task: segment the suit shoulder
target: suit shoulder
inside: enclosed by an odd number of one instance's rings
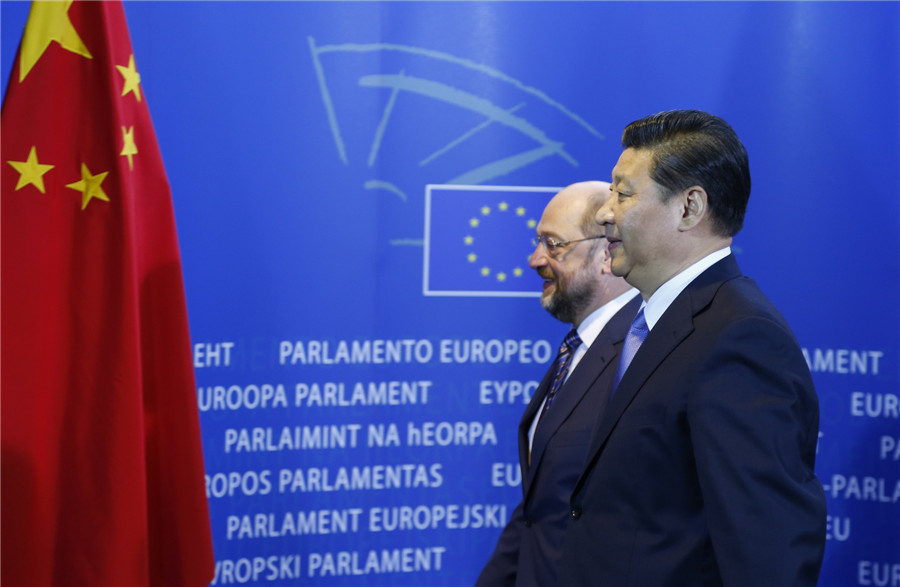
[[[752,278],[743,275],[722,283],[712,301],[713,305],[725,308],[737,319],[758,318],[772,320],[787,327],[787,322],[783,315],[775,305],[764,293]]]

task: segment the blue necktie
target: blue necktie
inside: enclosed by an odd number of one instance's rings
[[[547,411],[554,399],[557,392],[562,386],[565,380],[572,354],[581,344],[581,342],[576,329],[572,329],[566,337],[560,346],[558,354],[553,364],[554,374],[552,383],[546,399],[542,413]]]
[[[620,354],[618,366],[612,390],[611,396],[615,391],[624,374],[642,343],[649,332],[649,329],[644,316],[644,308],[642,307],[634,318]]]

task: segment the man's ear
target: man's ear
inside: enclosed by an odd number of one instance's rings
[[[704,188],[697,186],[692,186],[683,191],[681,195],[681,211],[682,215],[678,226],[680,231],[688,231],[697,227],[709,214],[709,208],[708,195]]]
[[[611,262],[611,255],[607,247],[604,247],[597,252],[600,256],[601,264],[601,275],[612,275]]]

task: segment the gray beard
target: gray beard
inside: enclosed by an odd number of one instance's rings
[[[548,298],[542,298],[542,305],[551,315],[562,322],[570,324],[574,324],[577,315],[586,309],[590,303],[593,293],[593,288],[591,283],[584,283],[579,286],[564,292],[559,289],[559,285],[557,282],[557,290]]]

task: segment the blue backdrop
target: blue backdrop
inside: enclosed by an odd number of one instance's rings
[[[272,2],[127,2],[126,8],[136,59],[173,190],[188,299],[217,566],[216,585],[471,585],[520,495],[514,428],[565,327],[546,315],[536,299],[538,282],[527,264],[534,224],[553,189],[583,179],[608,179],[626,123],[649,113],[676,108],[705,109],[730,121],[749,149],[754,188],[744,229],[734,244],[740,264],[784,311],[806,352],[822,402],[818,471],[829,500],[828,544],[821,586],[900,585],[900,414],[897,374],[900,320],[900,4],[893,2],[525,2]],[[2,76],[6,82],[28,10],[27,3],[2,2]]]

